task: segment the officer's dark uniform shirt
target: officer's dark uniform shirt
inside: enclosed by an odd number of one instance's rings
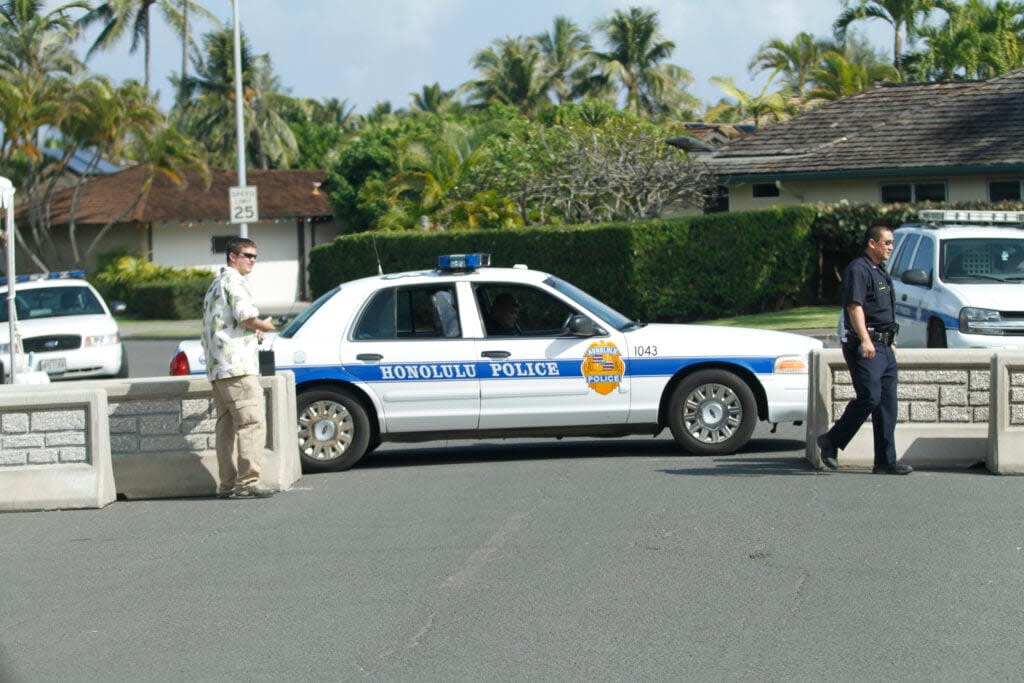
[[[895,322],[894,313],[894,298],[892,281],[888,273],[880,266],[875,264],[865,253],[850,262],[844,271],[842,301],[844,317],[850,304],[856,303],[862,306],[867,327],[884,332],[889,330]],[[846,328],[853,334],[852,323],[846,318]]]

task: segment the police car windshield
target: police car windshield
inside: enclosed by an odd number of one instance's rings
[[[314,315],[319,308],[336,294],[341,289],[339,285],[321,296],[309,306],[286,327],[278,336],[285,338],[292,338],[305,323],[308,319]]]
[[[83,315],[101,315],[105,313],[102,306],[88,287],[67,286],[69,287],[50,287],[15,290],[15,302],[17,318],[22,321],[36,319]],[[3,296],[3,304],[0,308],[0,322],[8,322],[8,309],[5,289]]]
[[[570,298],[581,307],[596,316],[610,327],[620,331],[637,325],[638,323],[630,319],[577,287],[554,276],[550,276],[544,283]]]

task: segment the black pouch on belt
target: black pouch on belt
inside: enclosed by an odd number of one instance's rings
[[[273,350],[267,350],[259,349],[258,354],[259,368],[261,376],[272,376],[276,374],[276,367],[275,356]]]

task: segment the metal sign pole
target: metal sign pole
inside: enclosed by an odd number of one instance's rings
[[[240,27],[239,6],[240,0],[232,0],[233,10],[233,42],[234,74],[236,117],[236,133],[238,186],[242,188],[246,187],[246,171],[244,141],[244,126],[242,78],[242,71],[240,41]],[[239,237],[248,238],[248,225],[245,221],[239,225]]]
[[[16,376],[16,314],[15,293],[16,287],[14,217],[14,201],[15,189],[11,181],[4,177],[0,177],[0,208],[5,210],[6,215],[4,235],[7,266],[7,296],[9,339],[9,365],[10,383],[14,385]],[[0,376],[0,383],[4,380]]]

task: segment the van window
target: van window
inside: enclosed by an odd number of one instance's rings
[[[921,236],[920,243],[917,252],[909,269],[917,269],[925,271],[930,277],[932,274],[935,255],[935,249],[934,240],[928,236]]]
[[[902,241],[899,251],[895,255],[895,259],[889,274],[895,279],[898,279],[904,271],[908,269],[914,251],[920,238],[920,235],[914,234],[910,234]]]

